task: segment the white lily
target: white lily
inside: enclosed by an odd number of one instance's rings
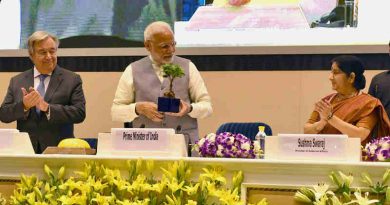
[[[367,192],[366,191],[364,198],[361,194],[360,190],[359,190],[354,193],[354,194],[356,198],[356,200],[352,200],[351,202],[345,204],[345,205],[352,204],[356,203],[360,205],[368,205],[373,204],[377,202],[379,202],[379,200],[375,199],[374,200],[370,200],[368,197],[369,193]]]

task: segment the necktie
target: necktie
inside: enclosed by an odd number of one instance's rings
[[[43,99],[45,95],[45,85],[44,81],[47,76],[48,78],[48,75],[46,74],[40,74],[39,76],[40,82],[37,88],[38,93],[42,96]],[[39,116],[40,112],[40,109],[38,108],[36,108],[36,112]]]

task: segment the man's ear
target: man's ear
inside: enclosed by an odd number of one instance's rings
[[[151,44],[150,40],[146,40],[145,42],[144,40],[144,46],[149,52],[151,49],[151,45],[149,44]]]

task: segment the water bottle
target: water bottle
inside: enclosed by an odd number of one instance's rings
[[[265,136],[266,138],[265,130],[265,126],[258,126],[258,132],[255,137],[255,139],[259,144],[262,151],[263,149],[263,153],[260,156],[260,158],[264,158],[265,150]]]
[[[344,15],[345,23],[345,27],[352,27],[354,24],[353,19],[354,21],[353,17],[354,11],[354,0],[345,0],[345,17]]]

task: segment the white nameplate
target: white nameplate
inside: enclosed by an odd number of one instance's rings
[[[170,140],[169,135],[169,130],[165,129],[149,128],[111,128],[112,142],[112,146],[113,150],[122,151],[168,151],[169,147]]]
[[[19,133],[19,131],[15,129],[0,129],[0,149],[11,149],[12,145],[13,145],[14,135],[18,133]]]
[[[313,160],[317,159],[330,160],[347,160],[348,157],[346,152],[347,146],[347,135],[336,135],[302,134],[279,134],[276,138],[277,143],[273,143],[277,153],[277,158],[282,159],[309,159]],[[267,156],[267,150],[270,147],[266,147],[265,151]]]

